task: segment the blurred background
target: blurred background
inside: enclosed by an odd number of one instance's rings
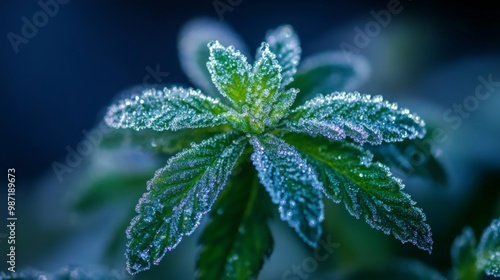
[[[18,217],[17,230],[18,269],[31,268],[52,272],[68,265],[93,265],[122,272],[124,268],[124,238],[123,228],[154,170],[165,162],[134,149],[110,152],[94,150],[62,176],[54,171],[54,162],[65,163],[70,149],[76,149],[86,134],[99,124],[107,107],[122,91],[135,85],[152,86],[163,84],[191,85],[179,62],[178,43],[181,30],[188,21],[202,17],[230,25],[243,39],[252,55],[268,30],[284,23],[292,24],[300,38],[304,57],[323,51],[346,49],[366,58],[371,68],[369,79],[356,90],[370,94],[380,94],[417,112],[430,126],[430,131],[445,135],[431,141],[432,151],[447,174],[440,183],[415,173],[399,174],[407,186],[407,190],[427,215],[434,237],[434,252],[430,255],[372,229],[363,222],[349,216],[342,205],[328,203],[323,236],[341,244],[331,256],[309,275],[313,279],[331,279],[358,269],[369,270],[386,266],[399,259],[416,259],[447,274],[451,266],[449,246],[464,226],[472,226],[477,235],[500,213],[500,22],[497,2],[478,1],[448,4],[431,1],[253,1],[247,0],[175,1],[60,1],[48,16],[39,16],[46,1],[1,1],[0,6],[0,26],[3,37],[0,44],[0,81],[2,102],[1,169],[16,168]],[[262,272],[261,279],[281,279],[283,273],[312,255],[312,251],[300,241],[288,227],[275,219],[273,226],[275,250]],[[171,279],[192,279],[200,230],[187,238],[156,267],[137,278],[144,279],[167,276]],[[392,5],[399,11],[375,28],[370,27],[371,22],[376,22],[380,11],[391,9]],[[82,201],[77,198],[88,185],[104,191]],[[5,271],[5,239],[0,234],[0,271]],[[119,197],[105,187],[113,184],[131,191]],[[6,190],[0,192],[0,200],[6,201]],[[26,21],[38,23],[34,28],[27,27]]]

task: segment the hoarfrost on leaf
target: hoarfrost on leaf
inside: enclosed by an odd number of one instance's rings
[[[206,64],[212,76],[212,80],[222,94],[232,102],[240,120],[239,122],[234,121],[233,127],[242,131],[249,132],[262,133],[266,127],[272,127],[277,123],[288,113],[288,109],[292,106],[298,92],[298,90],[293,88],[286,90],[282,89],[282,69],[276,56],[270,49],[269,44],[263,42],[260,51],[260,57],[253,66],[248,64],[245,57],[231,46],[227,47],[222,46],[218,41],[210,42],[209,48],[211,52],[210,61]]]
[[[114,128],[131,129],[130,134],[120,133],[110,135],[104,140],[116,144],[116,138],[126,138],[130,142],[156,152],[170,153],[186,148],[168,161],[147,184],[148,188],[136,207],[137,215],[127,230],[127,268],[132,275],[159,263],[165,252],[173,249],[185,235],[191,234],[199,224],[201,217],[211,209],[237,163],[251,165],[247,159],[238,160],[241,155],[249,156],[257,172],[243,172],[236,176],[217,204],[206,234],[201,238],[205,247],[198,262],[199,275],[213,275],[214,279],[256,277],[272,246],[272,238],[266,222],[269,214],[253,177],[257,177],[279,209],[280,217],[290,225],[307,244],[315,247],[321,234],[321,223],[324,218],[321,192],[336,202],[343,202],[352,216],[364,218],[371,226],[395,237],[403,242],[410,242],[425,250],[431,251],[432,243],[430,228],[425,222],[425,216],[406,193],[400,180],[393,177],[386,166],[373,160],[373,155],[357,144],[378,144],[422,137],[425,133],[424,122],[417,116],[380,97],[342,92],[317,97],[292,110],[293,104],[313,94],[319,89],[344,90],[363,79],[363,65],[343,65],[333,54],[313,56],[297,71],[301,53],[300,42],[292,27],[285,24],[268,33],[257,54],[255,63],[251,65],[244,54],[234,48],[240,39],[229,34],[218,34],[232,46],[225,47],[218,41],[211,41],[205,51],[200,51],[201,45],[206,44],[208,34],[196,38],[191,28],[180,40],[181,63],[195,83],[209,92],[217,91],[226,98],[222,101],[206,96],[198,90],[179,88],[149,89],[111,105],[105,117],[106,124]],[[211,22],[205,29],[224,30],[223,25]],[[492,274],[498,271],[485,260],[484,265]],[[202,58],[207,57],[206,72],[200,68]],[[186,131],[191,128],[197,128],[192,137]],[[484,245],[484,252],[491,252],[488,246]],[[205,82],[209,75],[213,85]],[[249,141],[254,151],[246,148]],[[226,240],[222,233],[232,236]],[[189,147],[189,142],[200,142]],[[247,179],[243,173],[252,175]]]
[[[199,18],[191,21],[184,26],[181,31],[179,37],[178,50],[179,54],[180,64],[190,81],[204,92],[213,97],[218,97],[219,93],[212,81],[206,65],[210,55],[210,51],[207,47],[208,43],[214,40],[218,40],[221,44],[234,46],[244,54],[249,54],[242,39],[230,26],[222,22],[208,18]]]
[[[411,199],[409,195],[403,192],[404,187],[400,180],[392,176],[388,168],[380,163],[369,161],[371,154],[357,145],[345,142],[331,141],[327,139],[318,137],[313,139],[307,135],[294,134],[284,138],[306,155],[314,167],[323,183],[323,191],[327,197],[338,203],[342,201],[350,214],[357,218],[363,217],[370,226],[387,234],[392,234],[403,243],[410,242],[423,250],[432,251],[432,236],[429,225],[425,223],[426,218],[421,209],[414,206],[415,202]]]
[[[348,137],[360,144],[368,143],[376,145],[386,142],[394,142],[424,137],[425,131],[425,125],[419,116],[413,114],[405,108],[399,108],[397,104],[384,101],[381,96],[363,95],[357,92],[352,93],[338,92],[325,96],[320,96],[309,101],[292,111],[282,122],[287,130],[295,132],[304,133],[314,136],[321,135],[333,140],[341,140]]]
[[[282,25],[275,29],[270,31],[266,35],[266,41],[270,49],[275,55],[278,62],[282,69],[281,73],[282,77],[281,87],[283,88],[292,82],[297,71],[297,68],[300,62],[301,50],[299,39],[292,26],[288,25]],[[259,49],[256,58],[260,57],[262,53],[261,49]]]
[[[253,164],[258,172],[260,181],[269,193],[273,202],[278,205],[281,219],[289,224],[307,244],[315,247],[321,234],[321,223],[324,219],[323,208],[320,191],[322,186],[312,168],[300,155],[293,147],[282,140],[270,134],[265,134],[261,136],[255,136],[250,139],[250,142],[254,148],[254,152],[251,157]]]
[[[274,53],[269,48],[268,43],[263,43],[260,49],[261,56],[256,62],[253,69],[252,82],[252,90],[248,93],[246,101],[250,109],[249,112],[250,118],[249,122],[252,130],[259,133],[263,131],[265,127],[271,127],[283,118],[293,103],[298,92],[296,89],[282,90],[280,86],[282,79],[282,69]]]
[[[126,255],[127,259],[127,269],[132,274],[148,269],[152,263],[157,264],[166,252],[172,250],[181,240],[184,235],[190,235],[198,226],[202,215],[210,210],[219,192],[225,185],[232,171],[233,167],[246,145],[248,138],[239,136],[235,133],[226,133],[214,137],[181,152],[169,160],[165,167],[157,171],[153,179],[148,182],[148,192],[144,194],[136,207],[138,215],[132,221],[127,231],[128,242]]]
[[[486,274],[492,276],[496,277],[500,277],[500,218],[492,221],[492,223],[486,229],[483,233],[477,249],[477,257],[478,261],[477,265],[479,269],[484,270]]]
[[[238,107],[243,106],[247,93],[247,89],[250,85],[250,75],[251,65],[247,62],[247,58],[238,51],[232,46],[227,47],[222,46],[218,41],[213,41],[208,44],[210,52],[209,60],[207,63],[207,67],[211,75],[212,81],[222,95],[229,99],[232,103]]]
[[[189,128],[211,127],[229,123],[228,116],[231,115],[233,110],[222,104],[218,100],[206,96],[197,90],[175,87],[171,89],[166,88],[162,90],[150,89],[146,90],[140,95],[135,95],[127,99],[121,100],[116,104],[110,106],[105,117],[106,124],[114,128],[130,128],[136,130],[151,129],[157,131],[171,130],[172,131]]]

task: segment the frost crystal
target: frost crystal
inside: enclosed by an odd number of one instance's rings
[[[299,65],[301,53],[300,41],[293,28],[289,25],[283,25],[267,33],[266,37],[266,41],[270,47],[271,52],[275,54],[278,61],[282,68],[282,81],[281,86],[284,87],[291,83],[297,71],[297,66]],[[260,57],[262,55],[262,51],[260,49],[256,57]]]
[[[136,208],[138,215],[132,221],[126,233],[129,241],[126,255],[128,260],[127,270],[133,274],[148,269],[152,263],[157,264],[166,252],[172,250],[181,240],[184,235],[190,235],[198,226],[202,215],[210,210],[220,190],[224,187],[236,161],[246,145],[246,138],[233,133],[226,133],[206,140],[201,143],[179,153],[175,157],[171,158],[165,167],[157,171],[153,179],[148,182],[148,192],[143,195]]]
[[[177,130],[185,128],[189,128],[210,127],[228,123],[225,115],[233,110],[222,104],[217,100],[206,96],[197,90],[175,87],[171,89],[156,90],[154,89],[145,90],[142,95],[136,95],[118,102],[117,104],[110,106],[106,115],[105,120],[108,125],[115,128],[131,128],[135,130],[152,129],[157,131],[170,130]]]
[[[430,227],[425,223],[426,218],[421,209],[414,206],[415,202],[411,200],[410,196],[402,191],[404,187],[400,180],[392,176],[388,168],[380,163],[371,163],[371,154],[357,145],[344,142],[330,142],[322,138],[312,139],[304,135],[296,135],[285,138],[296,146],[310,158],[313,166],[323,180],[323,190],[326,196],[338,203],[343,202],[350,214],[357,218],[363,217],[370,226],[387,234],[391,233],[403,243],[410,242],[420,248],[431,252],[432,242]],[[314,145],[303,144],[314,141]]]
[[[225,45],[233,45],[244,54],[248,53],[242,39],[236,34],[230,26],[219,21],[206,18],[196,19],[188,23],[180,32],[178,48],[180,63],[184,71],[192,83],[200,88],[204,92],[212,96],[219,96],[218,92],[211,80],[210,75],[207,69],[206,64],[209,58],[210,53],[207,44],[213,40],[217,40]]]
[[[363,95],[357,92],[351,93],[340,92],[318,97],[293,110],[283,122],[287,129],[294,132],[306,133],[313,136],[322,135],[330,139],[339,140],[348,137],[361,144],[368,143],[376,145],[385,142],[394,142],[409,139],[421,138],[425,133],[425,123],[417,116],[410,113],[408,109],[400,108],[396,104],[385,101],[379,96]]]
[[[320,193],[321,184],[318,180],[312,168],[298,153],[294,148],[275,136],[266,133],[265,135],[251,138],[250,142],[254,148],[254,152],[251,157],[255,167],[258,172],[260,181],[269,193],[273,202],[278,205],[281,219],[288,222],[291,227],[294,228],[302,239],[311,246],[315,247],[321,234],[321,223],[324,219],[323,212],[323,206]]]
[[[342,92],[318,97],[290,111],[300,91],[304,91],[299,101],[321,89],[341,90],[353,84],[363,73],[361,65],[344,65],[332,54],[313,57],[296,74],[301,54],[300,42],[292,27],[284,25],[268,33],[257,54],[255,63],[251,65],[243,54],[232,46],[225,47],[218,41],[208,42],[208,52],[200,51],[200,46],[207,41],[207,33],[197,38],[189,27],[180,43],[183,67],[191,72],[188,76],[209,92],[215,89],[228,100],[222,101],[206,96],[198,90],[180,88],[150,89],[110,106],[105,117],[106,124],[114,128],[131,129],[130,134],[118,133],[110,135],[106,140],[112,142],[114,137],[121,137],[150,150],[171,153],[207,137],[211,137],[171,157],[166,166],[157,171],[136,207],[137,214],[127,231],[127,268],[132,275],[159,263],[165,252],[174,249],[184,236],[191,234],[199,225],[201,217],[210,210],[230,176],[240,156],[249,154],[257,173],[247,171],[248,178],[241,173],[233,179],[228,191],[222,194],[202,242],[207,249],[201,252],[205,259],[198,261],[200,277],[246,279],[256,276],[273,243],[266,221],[269,214],[254,185],[259,181],[270,195],[272,202],[278,205],[281,219],[287,222],[308,245],[316,246],[321,233],[321,223],[324,218],[321,192],[336,202],[343,202],[350,213],[357,218],[363,217],[372,227],[429,251],[432,246],[431,232],[422,212],[403,190],[403,185],[383,164],[374,162],[372,154],[357,144],[378,144],[422,137],[425,133],[424,122],[417,116],[380,97]],[[240,42],[235,36],[219,34],[221,40]],[[208,56],[207,72],[200,69],[200,59]],[[498,273],[498,268],[485,261],[484,265],[493,274]],[[223,30],[222,25],[206,25],[204,30]],[[223,259],[217,266],[211,263],[212,258]],[[192,137],[185,132],[191,128],[197,128]],[[221,234],[233,236],[221,242]],[[250,141],[254,152],[245,149]],[[209,75],[213,86],[203,80]],[[498,254],[489,254],[487,258],[498,258]],[[204,25],[203,20],[194,25]]]
[[[478,261],[477,266],[485,271],[489,275],[496,277],[500,277],[500,219],[495,219],[490,225],[484,232],[479,243],[477,251],[478,257],[477,255]]]
[[[247,94],[247,89],[250,84],[250,73],[251,67],[247,60],[247,58],[238,51],[235,50],[233,46],[225,48],[217,41],[211,41],[208,45],[210,52],[209,60],[207,63],[207,67],[211,75],[212,81],[222,95],[229,99],[234,104],[238,106],[243,105]]]
[[[241,118],[245,119],[252,132],[260,133],[264,131],[265,127],[269,127],[274,125],[285,116],[288,110],[292,105],[298,92],[296,89],[283,90],[281,86],[282,84],[282,68],[274,53],[270,49],[269,44],[263,43],[260,49],[260,57],[252,67],[246,62],[246,58],[237,51],[231,46],[225,48],[217,40],[209,44],[211,55],[207,66],[211,74],[213,83],[217,86],[222,95],[228,98],[235,106]],[[246,127],[234,127],[236,128],[245,131]]]

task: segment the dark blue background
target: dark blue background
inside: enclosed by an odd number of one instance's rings
[[[160,65],[161,70],[170,73],[164,82],[187,84],[188,82],[179,65],[177,50],[177,38],[179,30],[186,21],[199,16],[218,17],[211,1],[85,1],[73,0],[61,6],[59,11],[28,43],[19,45],[19,54],[15,53],[7,37],[9,31],[21,35],[22,17],[31,18],[40,8],[36,1],[1,1],[0,6],[0,36],[0,87],[2,107],[1,165],[16,167],[26,180],[32,180],[45,171],[51,170],[50,164],[65,157],[67,145],[74,147],[83,137],[82,130],[92,128],[102,116],[103,111],[117,93],[130,85],[142,83],[144,76],[148,74],[145,68]],[[324,34],[325,28],[343,24],[358,16],[369,16],[369,11],[383,9],[389,1],[256,1],[245,0],[232,11],[224,14],[224,20],[231,24],[243,37],[252,49],[257,47],[266,30],[283,23],[290,23],[296,28],[303,42],[317,40]],[[418,1],[403,2],[409,7],[403,17],[416,17],[422,20],[437,21],[444,45],[444,49],[434,62],[418,71],[428,71],[447,61],[466,55],[498,52],[500,37],[498,14],[499,10],[492,4],[485,2],[442,4]],[[317,51],[303,43],[305,54]]]

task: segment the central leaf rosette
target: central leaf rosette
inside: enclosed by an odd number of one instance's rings
[[[282,82],[282,69],[275,54],[270,49],[268,43],[262,43],[257,60],[252,67],[247,61],[247,58],[231,46],[226,48],[217,41],[209,43],[210,57],[207,66],[211,75],[212,81],[222,95],[228,98],[238,116],[229,116],[231,125],[236,129],[245,132],[250,132],[259,134],[265,131],[266,127],[272,127],[284,117],[294,101],[299,90],[294,88],[283,89],[286,84]]]
[[[387,166],[373,160],[373,153],[361,146],[367,143],[374,145],[424,137],[425,131],[424,122],[408,110],[386,101],[380,96],[363,95],[357,92],[333,92],[324,96],[315,89],[346,89],[329,86],[339,68],[348,76],[351,71],[332,63],[333,56],[320,56],[322,63],[317,63],[317,57],[298,69],[301,51],[298,38],[290,26],[282,26],[270,32],[257,52],[255,63],[250,65],[245,56],[231,46],[225,47],[217,41],[209,43],[208,71],[215,88],[227,101],[206,95],[199,90],[177,87],[158,89],[152,88],[110,106],[105,118],[107,125],[117,129],[131,129],[138,140],[144,138],[165,150],[181,149],[175,140],[180,138],[197,144],[188,145],[168,161],[147,184],[147,191],[136,206],[137,214],[127,231],[127,269],[133,274],[148,269],[153,264],[158,264],[165,253],[175,248],[185,235],[189,235],[199,226],[202,216],[212,210],[212,219],[202,240],[205,247],[199,262],[200,279],[247,279],[256,275],[272,246],[272,238],[266,221],[269,214],[255,186],[258,182],[265,188],[272,202],[277,205],[280,218],[288,223],[307,244],[316,248],[322,232],[321,224],[324,219],[322,195],[337,203],[343,203],[351,215],[363,219],[372,227],[429,251],[432,247],[431,231],[423,212],[403,189],[402,181],[393,176]],[[186,133],[187,129],[196,129],[192,137]],[[303,99],[312,95],[316,96],[303,104]],[[213,253],[225,259],[219,262]],[[291,109],[294,102],[300,105]],[[208,86],[204,93],[212,91]],[[302,96],[297,96],[300,88]]]

